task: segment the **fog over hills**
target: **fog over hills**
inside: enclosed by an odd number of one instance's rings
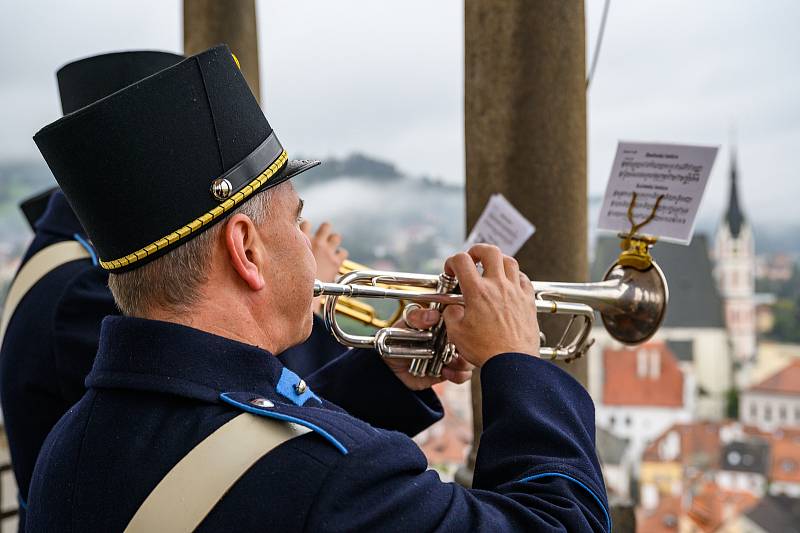
[[[344,236],[344,245],[350,250],[352,258],[370,264],[377,260],[384,260],[399,268],[433,271],[441,264],[441,259],[460,248],[465,236],[464,196],[463,187],[427,177],[407,176],[392,163],[356,153],[344,158],[327,158],[323,165],[296,178],[293,182],[306,201],[305,216],[315,224],[329,219]],[[23,161],[0,163],[0,240],[6,253],[23,248],[31,236],[17,207],[18,201],[55,184],[44,163]],[[800,255],[800,224],[760,225],[756,222],[754,226],[758,251],[762,253],[782,251]],[[589,201],[589,230],[593,241],[601,197],[591,197]],[[698,221],[696,231],[712,234],[722,214],[717,219],[709,218]]]

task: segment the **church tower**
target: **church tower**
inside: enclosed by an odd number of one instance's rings
[[[715,242],[715,275],[719,291],[723,301],[726,325],[731,340],[736,382],[740,389],[749,385],[750,371],[755,362],[757,347],[756,336],[755,295],[755,249],[752,229],[741,208],[738,191],[738,173],[735,150],[731,156],[730,179],[730,190],[728,206],[717,232]]]

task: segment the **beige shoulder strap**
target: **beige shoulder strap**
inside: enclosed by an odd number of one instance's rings
[[[75,260],[90,258],[90,253],[79,242],[70,240],[61,242],[45,247],[34,255],[29,260],[20,270],[11,285],[3,307],[2,317],[0,321],[0,346],[9,322],[17,306],[28,291],[41,279],[47,274],[62,265]]]
[[[171,469],[144,501],[125,529],[126,533],[158,532],[167,533],[183,533],[193,531],[241,476],[262,457],[281,444],[310,430],[304,427],[244,413],[225,424],[201,442]]]

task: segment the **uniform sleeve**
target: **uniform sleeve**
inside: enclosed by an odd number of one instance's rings
[[[443,417],[443,408],[433,390],[411,391],[397,378],[374,350],[360,349],[353,349],[334,360],[307,378],[307,382],[316,393],[347,411],[351,415],[379,428],[403,432],[412,437]]]
[[[98,268],[87,268],[74,277],[64,290],[57,306],[53,323],[55,365],[64,400],[70,403],[76,403],[86,391],[84,381],[92,367],[98,347],[101,320],[106,316],[119,314],[107,284],[107,274]]]
[[[306,530],[313,531],[516,531],[559,532],[609,531],[611,526],[601,473],[595,457],[592,402],[585,390],[563,371],[547,362],[522,354],[504,354],[491,360],[482,369],[485,428],[480,445],[473,490],[440,481],[436,472],[427,471],[424,456],[405,439],[386,432],[347,455],[329,475],[310,512]]]

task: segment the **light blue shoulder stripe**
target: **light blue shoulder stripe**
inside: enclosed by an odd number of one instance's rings
[[[249,413],[294,423],[308,428],[317,433],[333,444],[342,454],[346,455],[349,453],[347,448],[338,440],[327,431],[312,423],[295,417],[277,412],[264,410],[238,401],[232,398],[226,393],[221,393],[220,399],[225,402]]]
[[[99,262],[97,254],[95,250],[91,244],[84,238],[80,234],[76,233],[73,236],[74,239],[85,248],[90,255],[92,262],[94,266],[98,266]]]
[[[521,479],[522,482],[531,481],[546,477],[560,477],[576,483],[588,492],[598,504],[602,510],[605,516],[608,530],[610,533],[612,530],[612,523],[610,515],[608,511],[603,503],[601,498],[590,488],[585,484],[579,480],[566,474],[555,472],[548,472],[534,475]]]

